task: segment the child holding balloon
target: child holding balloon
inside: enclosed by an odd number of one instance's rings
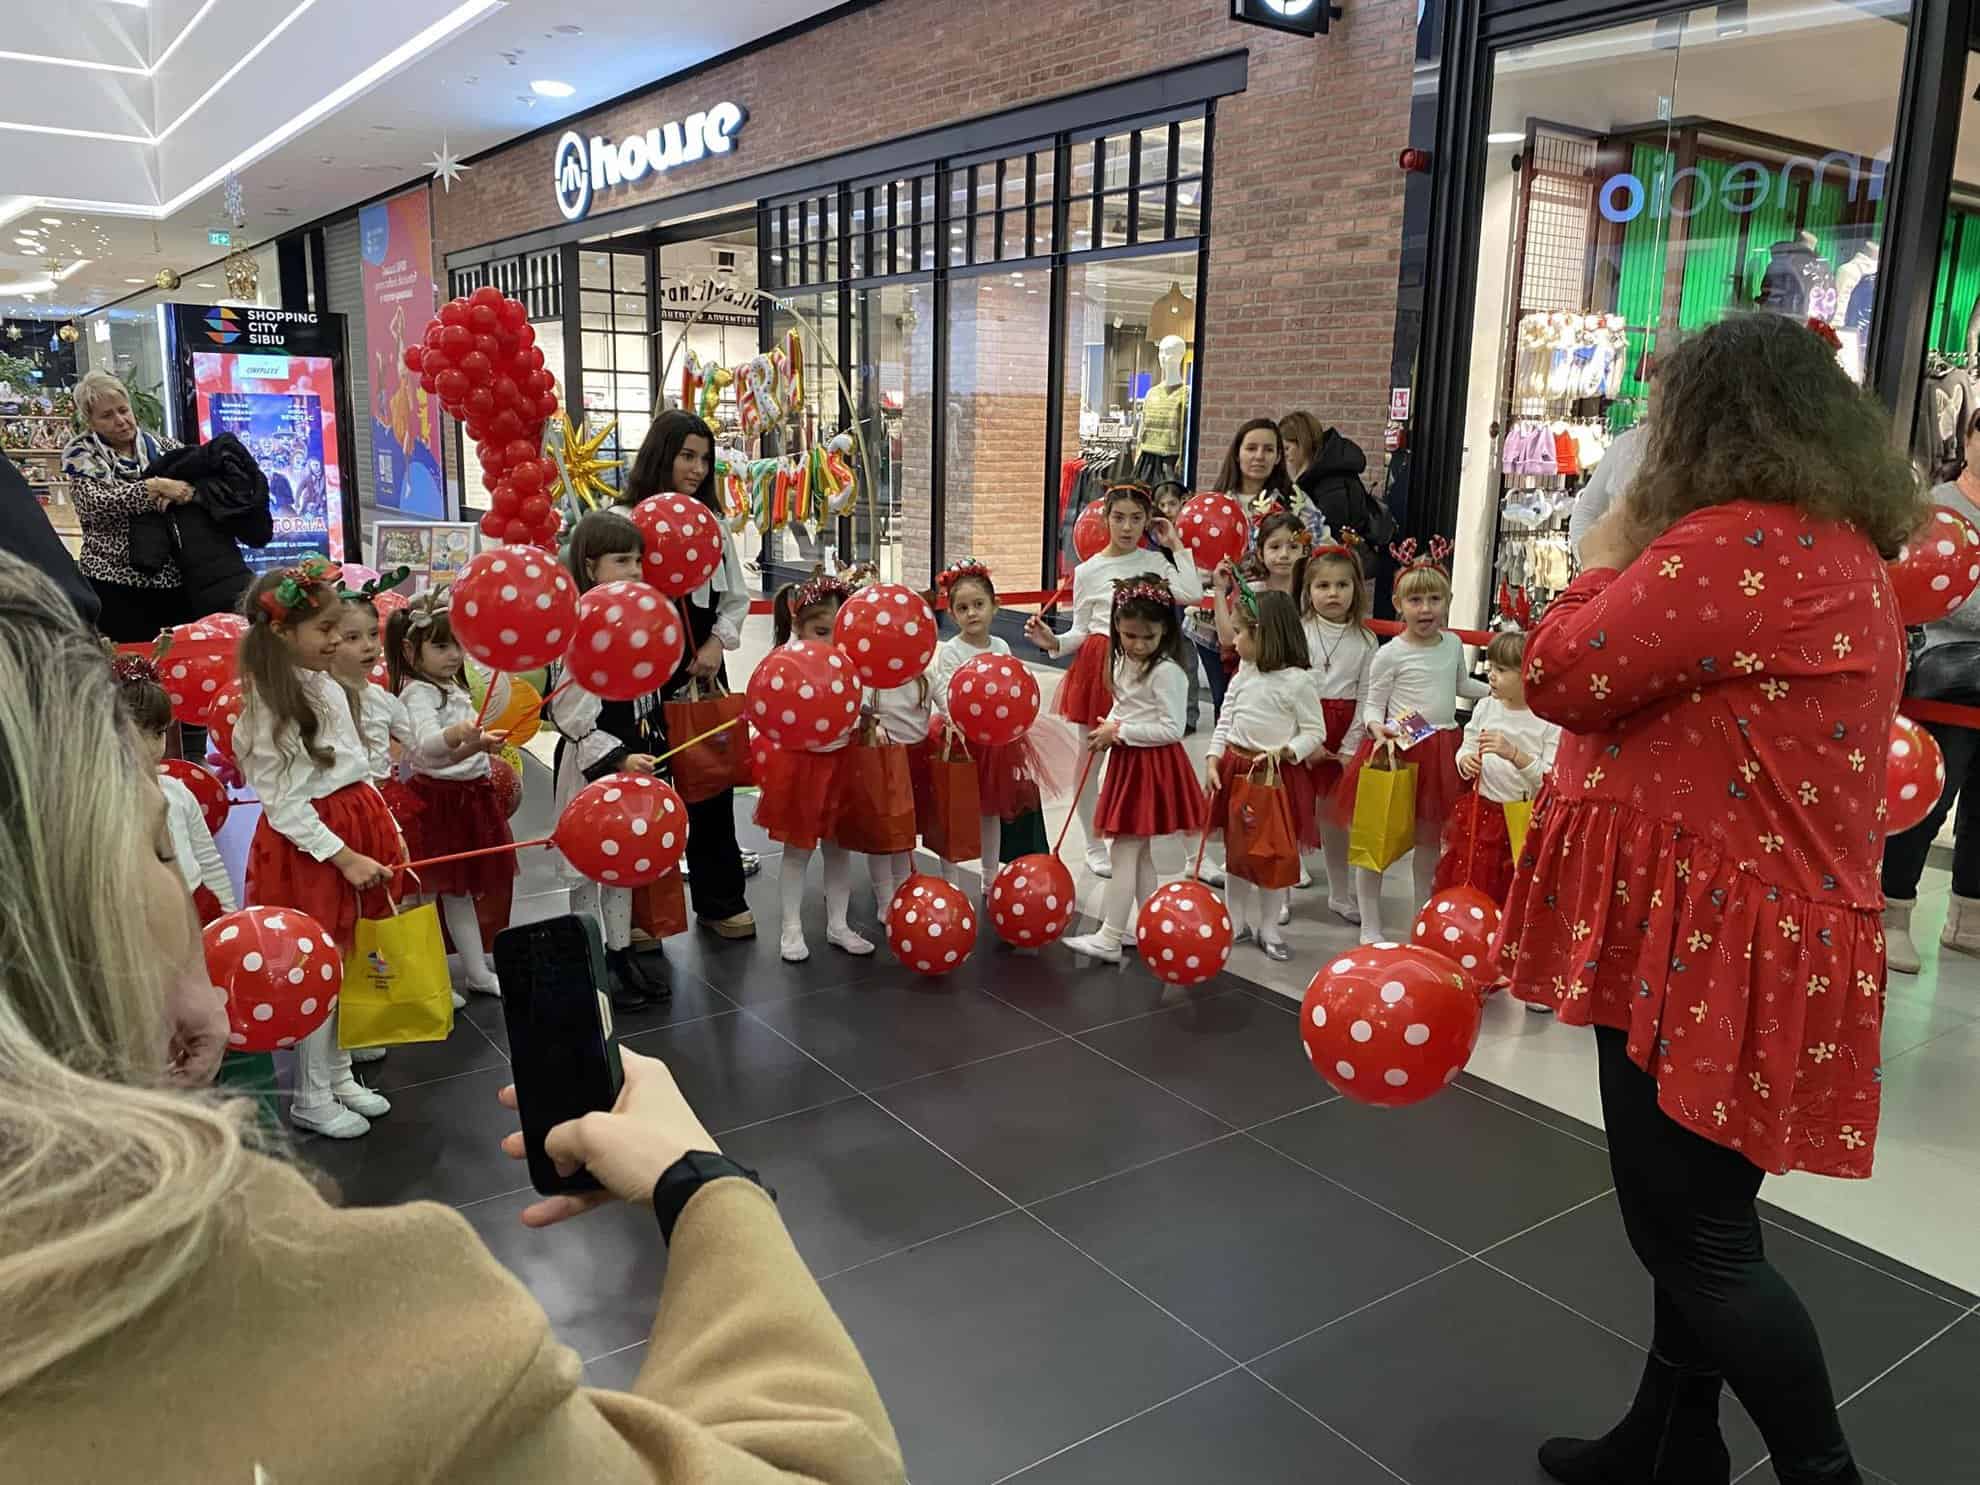
[[[202,925],[237,907],[233,884],[216,845],[201,804],[184,781],[164,768],[173,719],[169,697],[152,662],[134,654],[119,654],[113,663],[122,709],[143,749],[143,761],[159,772],[159,785],[166,802],[166,818],[178,871],[193,896]]]
[[[397,825],[370,780],[371,763],[349,698],[329,672],[338,651],[343,605],[334,580],[338,569],[318,556],[295,567],[264,572],[251,586],[244,605],[251,622],[239,645],[243,708],[232,738],[237,765],[263,806],[246,865],[246,898],[257,905],[294,908],[316,919],[349,960],[358,917],[387,915],[393,864],[403,860]],[[349,1053],[338,1048],[336,1012],[296,1045],[295,1093],[290,1116],[295,1126],[334,1138],[354,1138],[369,1132],[369,1119],[390,1112],[390,1102],[356,1082]]]

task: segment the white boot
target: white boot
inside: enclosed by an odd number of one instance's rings
[[[1882,921],[1888,970],[1896,973],[1917,974],[1922,962],[1909,930],[1915,899],[1887,898]],[[1949,909],[1947,935],[1952,933],[1954,918]]]
[[[1943,946],[1963,953],[1980,954],[1980,899],[1963,897],[1955,893],[1950,896],[1947,920],[1940,940]],[[1887,930],[1887,947],[1889,942]]]

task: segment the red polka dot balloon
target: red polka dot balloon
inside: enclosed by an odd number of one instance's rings
[[[243,687],[240,679],[236,678],[226,683],[213,697],[205,720],[208,736],[209,751],[231,765],[233,761],[232,740],[233,731],[239,722],[243,705]]]
[[[1038,714],[1040,703],[1039,686],[1023,663],[1011,656],[984,654],[965,662],[952,675],[948,692],[950,720],[970,742],[984,747],[1013,743],[1030,729]]]
[[[937,877],[917,873],[907,878],[892,897],[887,917],[887,930],[890,947],[903,964],[927,976],[946,974],[967,959],[976,942],[977,930],[975,910],[962,890]]]
[[[644,579],[667,597],[682,598],[706,583],[723,561],[726,538],[719,520],[704,502],[692,496],[669,493],[650,497],[637,503],[628,514],[644,537],[642,565]]]
[[[522,803],[523,788],[521,775],[517,767],[500,757],[491,757],[490,777],[496,794],[498,804],[507,818],[513,818]]]
[[[816,641],[799,641],[776,648],[758,664],[749,681],[746,698],[750,723],[778,747],[814,751],[842,737],[856,724],[862,699],[862,690],[850,661],[832,644]]]
[[[1057,941],[1063,935],[1076,905],[1072,873],[1058,856],[1040,853],[1022,856],[1003,865],[994,879],[986,906],[994,931],[1006,942],[1021,947],[1033,947]]]
[[[560,563],[533,547],[501,546],[473,557],[452,589],[450,614],[454,633],[468,654],[492,670],[514,673],[531,670],[561,658],[570,644],[577,617],[578,596],[575,584]]]
[[[1935,737],[1909,716],[1896,716],[1889,742],[1884,805],[1880,808],[1887,834],[1896,834],[1915,827],[1928,816],[1943,790],[1945,771],[1943,754]]]
[[[876,584],[859,590],[839,609],[834,626],[834,639],[864,683],[879,690],[900,686],[924,674],[938,644],[935,613],[920,595],[901,584]]]
[[[1212,572],[1225,560],[1236,561],[1243,557],[1249,546],[1250,534],[1249,520],[1242,506],[1227,494],[1211,492],[1196,494],[1182,506],[1176,522],[1180,538],[1202,572]]]
[[[1965,515],[1950,507],[1939,504],[1888,566],[1900,613],[1905,625],[1916,626],[1944,618],[1962,606],[1980,585],[1980,531]]]
[[[751,770],[751,781],[759,785],[767,778],[772,756],[776,750],[776,745],[761,732],[751,729],[749,747]]]
[[[684,852],[687,829],[686,808],[671,785],[642,774],[614,773],[588,784],[566,806],[553,833],[553,841],[572,867],[591,880],[610,886],[631,888],[651,884],[677,867]]]
[[[265,1052],[287,1049],[322,1025],[335,1007],[342,984],[343,964],[336,946],[316,919],[291,908],[256,906],[220,916],[203,930],[203,949],[210,981],[228,998],[229,1050],[240,1052]]]
[[[180,758],[169,758],[161,761],[160,773],[177,779],[188,788],[199,804],[209,833],[218,833],[226,823],[230,812],[230,802],[226,787],[212,771],[192,761]]]
[[[1483,999],[1456,963],[1427,949],[1380,944],[1355,948],[1332,960],[1312,979],[1304,997],[1300,1026],[1307,1053],[1322,1076],[1345,1097],[1384,1108],[1418,1103],[1455,1079],[1465,1066],[1480,1032]]]
[[[168,648],[158,663],[161,682],[168,696],[174,718],[188,725],[201,726],[217,694],[237,675],[239,636],[245,626],[245,620],[221,613],[192,623],[179,625],[170,630]]]
[[[1180,986],[1194,985],[1217,975],[1227,962],[1233,941],[1233,927],[1223,898],[1199,881],[1185,880],[1161,886],[1142,903],[1136,923],[1137,951],[1147,967],[1161,979]]]
[[[1103,500],[1094,500],[1085,507],[1075,521],[1072,537],[1074,550],[1079,561],[1084,561],[1096,555],[1108,546],[1110,537]]]
[[[658,689],[673,675],[684,653],[686,630],[673,603],[645,582],[622,581],[596,585],[579,598],[574,634],[566,661],[570,675],[582,688],[608,700],[629,701]]]
[[[1416,918],[1410,940],[1414,946],[1431,949],[1457,963],[1475,985],[1483,986],[1495,977],[1495,962],[1491,947],[1503,917],[1499,908],[1486,893],[1466,885],[1434,893]]]

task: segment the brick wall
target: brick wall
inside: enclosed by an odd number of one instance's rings
[[[1247,418],[1306,406],[1377,455],[1386,413],[1404,193],[1395,155],[1407,142],[1416,7],[1412,0],[1358,0],[1326,40],[1295,38],[1232,22],[1227,0],[1178,0],[1130,12],[1107,0],[1006,0],[963,6],[949,0],[889,0],[639,100],[581,118],[573,127],[614,137],[733,98],[752,110],[733,155],[707,159],[680,173],[679,187],[693,189],[1244,48],[1250,53],[1248,90],[1218,104],[1199,418],[1202,478],[1209,479],[1234,428]],[[550,186],[554,131],[479,162],[452,191],[434,196],[437,254],[557,224]],[[1030,421],[1043,433],[1043,313],[1039,317],[1035,410],[1020,415],[1015,387],[981,412],[973,439],[994,430],[993,464]],[[1001,512],[1003,477],[979,474],[985,512],[948,514],[951,553],[965,528],[982,549]],[[1025,539],[1009,555],[1035,576],[1040,470],[1026,473]],[[612,193],[612,206],[663,202],[672,191],[664,174]],[[834,93],[831,79],[859,79],[849,91]],[[961,449],[950,449],[951,488]]]

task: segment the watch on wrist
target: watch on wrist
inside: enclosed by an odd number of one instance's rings
[[[662,1174],[653,1188],[652,1202],[664,1241],[670,1243],[675,1224],[687,1204],[700,1189],[711,1181],[732,1177],[745,1179],[757,1185],[775,1200],[775,1192],[766,1186],[757,1172],[719,1153],[691,1150]]]

